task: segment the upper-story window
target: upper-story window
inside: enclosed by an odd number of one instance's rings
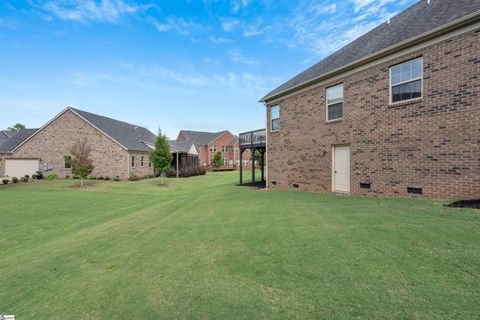
[[[423,58],[418,58],[390,67],[390,94],[391,92],[390,102],[393,103],[421,98],[422,96],[422,90]]]
[[[280,129],[281,125],[280,120],[280,107],[279,105],[275,105],[275,106],[270,107],[270,113],[271,131],[275,131]]]
[[[330,87],[326,89],[327,105],[327,121],[342,119],[343,117],[343,91],[344,93],[343,83]]]
[[[222,152],[229,152],[229,147],[227,146],[222,146]]]
[[[144,158],[145,157],[141,156],[141,160],[140,160],[142,168],[144,165]]]
[[[212,152],[216,152],[216,146],[214,145],[210,145],[209,149],[211,153]]]

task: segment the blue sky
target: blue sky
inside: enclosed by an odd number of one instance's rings
[[[10,1],[0,0],[0,129],[17,122],[25,123],[29,127],[39,127],[66,107],[70,106],[144,126],[155,132],[159,127],[173,139],[180,129],[217,131],[228,129],[235,133],[264,127],[265,108],[257,101],[275,87],[415,2],[411,0],[280,1],[268,0],[141,1],[129,0]]]

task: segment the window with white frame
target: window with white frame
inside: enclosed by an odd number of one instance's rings
[[[212,152],[216,152],[216,146],[214,145],[210,145],[209,149],[211,153]]]
[[[280,129],[281,126],[280,121],[280,107],[279,105],[275,105],[275,106],[270,107],[270,117],[271,127],[271,131],[275,131]]]
[[[145,166],[144,165],[144,158],[142,155],[140,160],[141,164],[141,167]]]
[[[132,156],[131,159],[131,167],[135,167],[135,156]]]
[[[423,58],[418,58],[390,67],[390,95],[391,93],[390,101],[393,103],[421,98],[422,96],[422,82]]]
[[[344,90],[343,83],[330,87],[326,89],[327,105],[327,121],[342,119],[343,117],[343,94]]]
[[[229,158],[228,157],[224,157],[223,160],[224,165],[228,165],[229,163]]]

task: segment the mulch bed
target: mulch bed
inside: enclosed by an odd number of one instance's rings
[[[480,199],[475,199],[477,200],[459,200],[451,203],[447,205],[445,205],[446,207],[457,208],[469,208],[480,209]]]

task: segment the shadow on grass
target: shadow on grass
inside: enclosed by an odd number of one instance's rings
[[[480,199],[475,199],[473,200],[459,200],[446,205],[445,206],[445,207],[456,208],[469,208],[480,209]]]

